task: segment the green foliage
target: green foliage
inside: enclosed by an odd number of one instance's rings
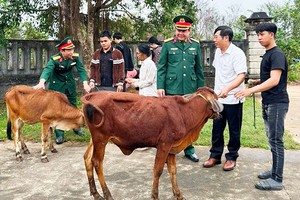
[[[15,29],[20,23],[23,18],[22,17],[25,13],[29,15],[33,13],[33,8],[34,8],[33,4],[30,3],[30,0],[23,0],[21,1],[0,1],[0,45],[6,44],[5,43],[5,36],[7,32],[12,32],[12,30],[9,30],[10,28]]]
[[[233,40],[241,40],[245,38],[245,36],[246,22],[245,24],[246,17],[242,15],[242,16],[239,17],[237,21],[236,21],[232,24],[232,28],[234,32],[234,35]]]
[[[289,66],[289,75],[288,77],[289,81],[299,81],[300,77],[299,72],[299,64],[293,62],[293,58],[300,58],[300,42],[299,44],[300,38],[299,34],[300,28],[300,11],[299,13],[300,5],[300,0],[295,0],[293,6],[291,1],[286,3],[281,7],[271,4],[267,4],[266,6],[268,10],[270,16],[274,17],[274,23],[277,23],[278,29],[276,36],[276,42],[279,47],[283,50],[287,58]]]
[[[135,40],[144,40],[151,35],[161,35],[165,37],[165,38],[173,36],[174,32],[174,25],[172,20],[176,16],[182,14],[187,15],[193,19],[194,23],[198,23],[196,17],[197,7],[195,1],[191,0],[184,0],[180,1],[176,0],[144,0],[145,4],[147,8],[151,10],[150,14],[146,18],[148,20],[140,21],[136,21],[135,26]],[[133,0],[137,9],[141,4],[141,2],[137,0]],[[146,37],[140,34],[141,33],[146,33],[147,35]],[[143,14],[145,13],[140,13]]]
[[[59,18],[58,7],[54,5],[50,2],[47,3],[49,3],[48,5],[44,5],[44,7],[47,6],[44,10],[43,12],[39,12],[37,18],[37,19],[39,22],[39,27],[40,31],[47,33],[50,36],[55,38],[56,37],[57,37],[59,31],[57,29],[59,21]]]
[[[39,30],[40,29],[35,27],[29,22],[25,22],[18,25],[16,24],[11,26],[11,27],[6,29],[5,34],[5,38],[16,39],[48,39],[49,35],[46,33]]]
[[[253,97],[248,97],[244,103],[243,112],[243,119],[241,135],[241,146],[245,147],[258,148],[268,149],[269,147],[266,135],[262,118],[261,104],[256,99],[255,108],[255,113],[253,107]],[[197,145],[211,146],[211,140],[212,120],[209,120],[205,125],[201,132],[199,139],[194,143]],[[285,149],[300,149],[300,144],[295,142],[290,134],[284,134]],[[224,137],[225,145],[227,145],[228,139],[228,125],[224,132]],[[254,121],[254,114],[255,116],[255,124]]]
[[[30,24],[32,23],[26,22],[24,23],[23,24],[23,38],[26,39],[46,39],[50,36],[48,34],[39,30],[38,28],[32,26],[34,25]]]
[[[296,62],[298,63],[294,63],[290,64],[289,69],[288,80],[291,82],[296,82],[300,80],[300,62]]]
[[[261,115],[261,105],[257,100],[256,105],[256,110],[255,114],[256,118],[255,128],[254,125],[254,117],[253,104],[253,100],[250,96],[244,104],[244,110],[242,130],[241,139],[241,145],[245,147],[260,148],[268,149],[269,148],[267,140]],[[24,125],[23,131],[23,135],[26,140],[30,140],[36,142],[40,142],[41,132],[41,127],[40,123],[35,125]],[[209,120],[205,125],[201,133],[199,139],[194,143],[197,145],[211,146],[211,140],[212,120]],[[90,138],[89,130],[83,127],[83,131],[87,134],[83,137],[81,137],[74,134],[72,130],[65,133],[65,138],[67,141],[78,142],[82,142],[87,143]],[[6,134],[6,111],[4,105],[0,106],[0,140],[7,139]],[[293,139],[291,135],[285,133],[284,139],[285,145],[285,149],[300,149],[300,144],[296,143]],[[224,133],[225,133],[225,141],[228,141],[228,129],[226,129]],[[79,102],[79,108],[81,105]]]

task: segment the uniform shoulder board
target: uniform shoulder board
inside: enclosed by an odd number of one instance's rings
[[[169,38],[165,40],[164,41],[164,42],[168,42],[173,40],[175,38]]]
[[[200,41],[193,38],[189,38],[193,41],[199,43],[199,42]]]
[[[79,57],[79,53],[73,53],[73,57]]]
[[[57,60],[61,58],[61,56],[59,55],[57,56],[52,56],[53,61],[54,60]]]

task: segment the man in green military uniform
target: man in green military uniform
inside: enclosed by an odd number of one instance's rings
[[[173,19],[176,28],[175,37],[165,40],[160,54],[160,58],[157,67],[157,92],[159,97],[167,95],[182,95],[196,92],[196,90],[204,85],[204,79],[203,70],[201,64],[201,59],[200,46],[198,41],[193,39],[189,37],[191,32],[191,28],[193,21],[188,17],[183,15],[179,15]],[[184,151],[186,157],[194,162],[198,162],[199,160],[192,145],[189,145]]]
[[[77,102],[76,99],[77,97],[76,86],[73,69],[75,66],[79,74],[80,78],[83,82],[84,91],[89,92],[91,88],[88,84],[88,77],[84,67],[82,63],[79,58],[79,54],[74,52],[75,45],[73,43],[73,39],[70,37],[68,37],[63,40],[56,46],[60,51],[57,55],[52,56],[41,74],[39,83],[33,88],[38,89],[42,88],[45,89],[45,84],[47,80],[49,84],[48,90],[58,91],[62,93],[66,94],[67,97],[70,103],[76,107]],[[56,143],[59,144],[63,143],[64,139],[64,131],[60,130],[55,130],[56,138]],[[80,130],[74,130],[75,134],[82,136],[85,134]]]

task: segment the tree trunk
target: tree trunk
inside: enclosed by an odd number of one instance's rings
[[[94,53],[94,45],[93,47],[94,39],[94,8],[92,4],[92,0],[88,0],[88,18],[87,29],[82,23],[78,36],[79,42],[80,40],[80,45],[82,49],[83,55],[83,62],[86,70],[89,75],[90,70],[89,65],[90,67],[90,63],[92,56],[93,51]]]
[[[80,27],[79,13],[80,5],[80,0],[60,0],[59,3],[59,38],[60,40],[68,36],[71,36],[78,40],[78,35],[77,37],[79,27]]]
[[[60,40],[68,36],[71,36],[78,40],[81,49],[83,53],[82,57],[83,59],[83,63],[88,73],[89,71],[89,65],[91,60],[92,54],[95,49],[99,48],[99,37],[100,31],[108,29],[109,18],[109,14],[107,11],[103,11],[103,9],[108,8],[122,1],[123,0],[95,0],[96,4],[93,4],[94,0],[87,0],[88,6],[88,20],[87,27],[85,27],[84,20],[80,20],[80,0],[58,0],[59,20],[59,32],[58,36]]]

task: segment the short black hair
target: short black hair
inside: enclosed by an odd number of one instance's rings
[[[147,55],[148,58],[151,54],[151,51],[149,46],[147,44],[143,43],[141,44],[139,44],[138,47],[139,52],[143,54]]]
[[[214,32],[214,34],[219,31],[220,31],[220,35],[223,39],[224,36],[228,36],[229,37],[229,41],[232,41],[233,36],[233,32],[231,28],[228,26],[220,26],[216,28]]]
[[[122,39],[122,34],[119,32],[115,32],[113,35],[113,39],[116,39],[114,38],[118,39]]]
[[[105,30],[101,32],[99,36],[100,37],[106,37],[111,38],[111,35],[109,31]]]
[[[159,41],[158,40],[156,37],[152,36],[148,39],[148,41],[151,45],[152,44],[162,45],[163,44]]]
[[[255,29],[256,33],[257,33],[261,32],[266,31],[274,33],[275,36],[277,31],[277,26],[273,23],[267,22],[263,22],[261,23],[256,26],[256,31]]]

